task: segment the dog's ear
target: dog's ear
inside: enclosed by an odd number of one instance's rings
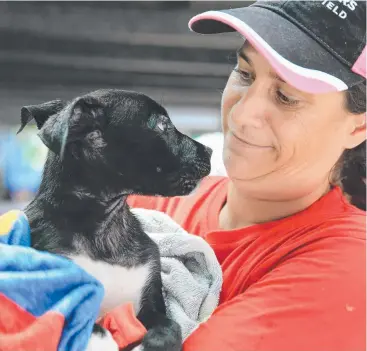
[[[68,105],[59,113],[54,115],[47,119],[38,134],[45,145],[52,151],[57,154],[62,158],[66,144],[75,141],[84,139],[90,133],[100,130],[103,125],[103,106],[101,102],[95,98],[86,96],[76,99]]]
[[[49,117],[59,112],[66,106],[66,101],[58,100],[51,101],[36,105],[31,105],[22,107],[21,112],[21,124],[20,128],[17,133],[18,135],[22,131],[27,124],[33,119],[35,120],[38,129],[41,129],[44,124]]]

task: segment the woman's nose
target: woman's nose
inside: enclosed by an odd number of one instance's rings
[[[265,123],[266,109],[265,107],[266,103],[263,98],[254,95],[250,95],[246,94],[241,97],[232,109],[229,117],[229,121],[238,127],[235,129],[250,128],[255,128],[259,129],[263,128]]]

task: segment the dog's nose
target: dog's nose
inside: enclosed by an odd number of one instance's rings
[[[208,153],[211,158],[213,151],[210,147],[206,146],[205,145],[205,149],[207,153]]]

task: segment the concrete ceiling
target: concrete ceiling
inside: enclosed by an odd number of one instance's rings
[[[153,1],[107,2],[58,2],[0,2],[0,102],[2,106],[0,121],[4,123],[18,123],[17,118],[21,106],[57,98],[70,98],[93,89],[112,87],[142,91],[167,104],[180,106],[189,105],[208,107],[219,107],[220,93],[233,66],[236,48],[241,44],[242,40],[237,34],[227,34],[211,36],[204,36],[191,33],[187,26],[188,20],[194,15],[202,11],[222,8],[247,6],[253,1],[231,1],[225,2],[201,1],[157,2]]]

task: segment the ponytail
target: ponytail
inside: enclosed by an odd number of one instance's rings
[[[339,172],[340,182],[344,192],[347,194],[352,204],[361,209],[366,210],[366,142],[363,143],[352,149],[345,150],[341,158],[341,167]],[[366,113],[366,82],[362,82],[346,91],[346,107],[349,112],[357,114]]]
[[[361,144],[353,149],[347,150],[344,152],[343,159],[343,165],[341,169],[340,178],[341,184],[344,191],[349,197],[351,203],[357,207],[361,209],[366,210],[366,141]]]

